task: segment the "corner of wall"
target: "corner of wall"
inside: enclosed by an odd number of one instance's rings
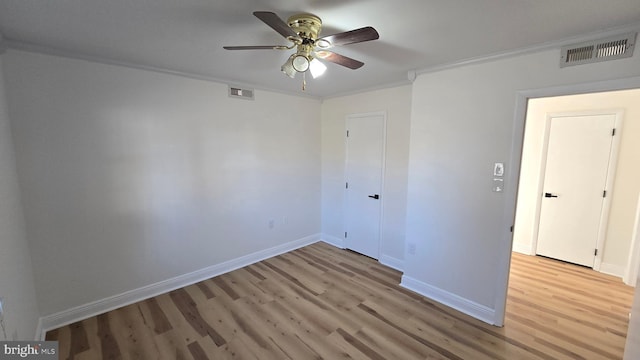
[[[379,260],[380,263],[384,265],[399,271],[402,272],[404,271],[404,260],[392,257],[388,255],[382,254],[381,253]]]
[[[495,325],[496,321],[495,317],[496,313],[495,310],[482,305],[470,300],[431,285],[425,283],[409,276],[403,275],[400,286],[420,294],[428,298],[452,308],[473,317],[492,325]]]
[[[264,250],[259,251],[234,259],[186,274],[152,284],[120,294],[65,310],[57,313],[44,316],[39,319],[36,337],[39,340],[43,339],[47,331],[79,321],[168,292],[180,288],[238,269],[249,265],[320,241],[320,234],[315,234]]]
[[[36,329],[36,324],[39,314],[31,257],[27,236],[23,203],[17,168],[14,144],[11,128],[9,109],[5,86],[3,56],[0,50],[0,174],[0,237],[2,241],[2,252],[0,252],[0,289],[2,289],[4,320],[0,340],[31,340]],[[3,41],[0,33],[0,48]]]
[[[321,241],[322,241],[333,246],[337,247],[341,249],[345,249],[346,247],[344,239],[326,234],[323,233],[321,236]]]
[[[531,244],[523,244],[518,242],[514,242],[513,244],[512,251],[527,255],[534,255],[534,252],[531,246]]]
[[[599,272],[602,273],[613,276],[621,278],[621,279],[624,278],[626,267],[615,264],[607,263],[605,263],[604,262],[600,264]]]

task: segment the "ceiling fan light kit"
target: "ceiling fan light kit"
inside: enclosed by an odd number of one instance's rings
[[[332,35],[322,38],[318,38],[322,28],[322,22],[320,18],[312,14],[304,13],[293,15],[285,22],[274,13],[258,11],[253,14],[293,44],[289,46],[278,45],[268,46],[223,46],[228,50],[290,50],[295,48],[296,50],[281,67],[281,71],[292,79],[298,73],[303,73],[303,91],[306,85],[305,76],[306,72],[310,72],[313,78],[320,77],[328,68],[318,58],[355,70],[363,66],[363,62],[326,50],[335,46],[345,45],[379,39],[379,35],[373,27],[365,27]]]

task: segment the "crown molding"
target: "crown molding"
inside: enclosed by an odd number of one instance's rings
[[[404,86],[411,85],[411,83],[408,79],[399,81],[373,86],[351,91],[342,92],[323,97],[322,100],[327,100],[342,97],[355,95],[365,93],[381,90],[389,89]]]
[[[409,74],[413,73],[417,75],[442,71],[470,65],[480,64],[498,60],[510,58],[539,52],[548,50],[557,49],[567,45],[595,40],[606,37],[614,36],[630,32],[640,32],[640,22],[634,23],[586,34],[543,43],[518,49],[501,52],[489,55],[476,57],[454,62],[432,66],[415,70],[409,72]]]
[[[153,72],[171,75],[221,84],[252,88],[256,90],[264,91],[286,95],[319,100],[323,98],[305,93],[290,92],[271,88],[262,87],[254,84],[239,82],[235,80],[215,77],[201,74],[175,70],[136,63],[89,55],[76,52],[32,43],[13,40],[4,38],[4,40],[0,39],[0,46],[4,44],[5,49],[35,53],[79,60],[108,65],[117,66]]]
[[[96,56],[88,55],[77,52],[4,38],[0,32],[0,55],[8,49],[82,60],[91,62],[124,67],[160,73],[223,84],[231,84],[243,87],[248,87],[261,91],[266,91],[286,95],[313,99],[322,101],[323,100],[401,86],[411,84],[418,75],[442,71],[470,65],[480,64],[559,48],[571,44],[595,40],[599,38],[613,36],[629,32],[640,32],[640,21],[622,26],[607,29],[578,36],[570,37],[555,41],[547,42],[523,48],[436,65],[418,69],[407,70],[407,79],[357,90],[334,94],[327,96],[316,96],[303,93],[287,91],[259,86],[255,84],[239,82],[231,79],[219,78],[207,75],[175,70]]]

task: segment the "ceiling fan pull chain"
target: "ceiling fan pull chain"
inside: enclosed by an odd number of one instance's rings
[[[303,72],[303,78],[302,91],[305,91],[306,89],[306,72]]]

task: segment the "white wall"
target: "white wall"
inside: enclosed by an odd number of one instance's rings
[[[46,315],[86,304],[320,233],[320,100],[258,91],[255,102],[228,98],[226,85],[158,73],[51,56],[9,50],[6,55],[7,88],[28,229],[41,314]]]
[[[640,158],[640,144],[637,140],[640,136],[640,89],[632,90],[542,98],[530,100],[527,109],[527,120],[523,148],[521,177],[519,190],[514,237],[514,249],[529,254],[535,253],[533,246],[536,222],[536,209],[539,204],[540,171],[543,158],[544,135],[546,118],[548,113],[620,109],[624,110],[623,126],[618,133],[621,137],[617,168],[613,190],[610,214],[605,243],[605,247],[602,251],[602,270],[621,277],[626,267],[633,230],[636,207],[635,199],[640,191],[640,169],[637,165]]]
[[[422,74],[414,81],[412,107],[406,241],[417,246],[414,254],[406,254],[403,284],[482,319],[499,324],[502,317],[512,236],[509,229],[513,222],[515,210],[515,183],[509,182],[516,177],[509,164],[506,169],[505,193],[492,193],[492,163],[498,162],[510,163],[511,158],[519,159],[520,153],[511,151],[512,140],[521,138],[522,134],[512,134],[524,118],[513,121],[518,91],[628,77],[640,75],[640,56],[637,52],[633,58],[559,69],[559,50],[546,50],[541,52]]]
[[[39,315],[37,305],[31,259],[26,235],[24,217],[16,168],[16,164],[6,101],[3,71],[0,71],[0,297],[4,298],[4,318],[5,328],[3,332],[0,327],[0,340],[33,340]],[[0,56],[0,70],[3,66],[4,56]]]
[[[329,99],[324,101],[322,107],[322,227],[325,240],[335,240],[332,242],[344,242],[344,223],[345,159],[345,120],[347,115],[382,111],[387,113],[386,146],[386,169],[382,196],[383,208],[380,261],[396,268],[402,268],[404,256],[404,244],[406,216],[406,196],[409,138],[411,86],[403,86]]]

